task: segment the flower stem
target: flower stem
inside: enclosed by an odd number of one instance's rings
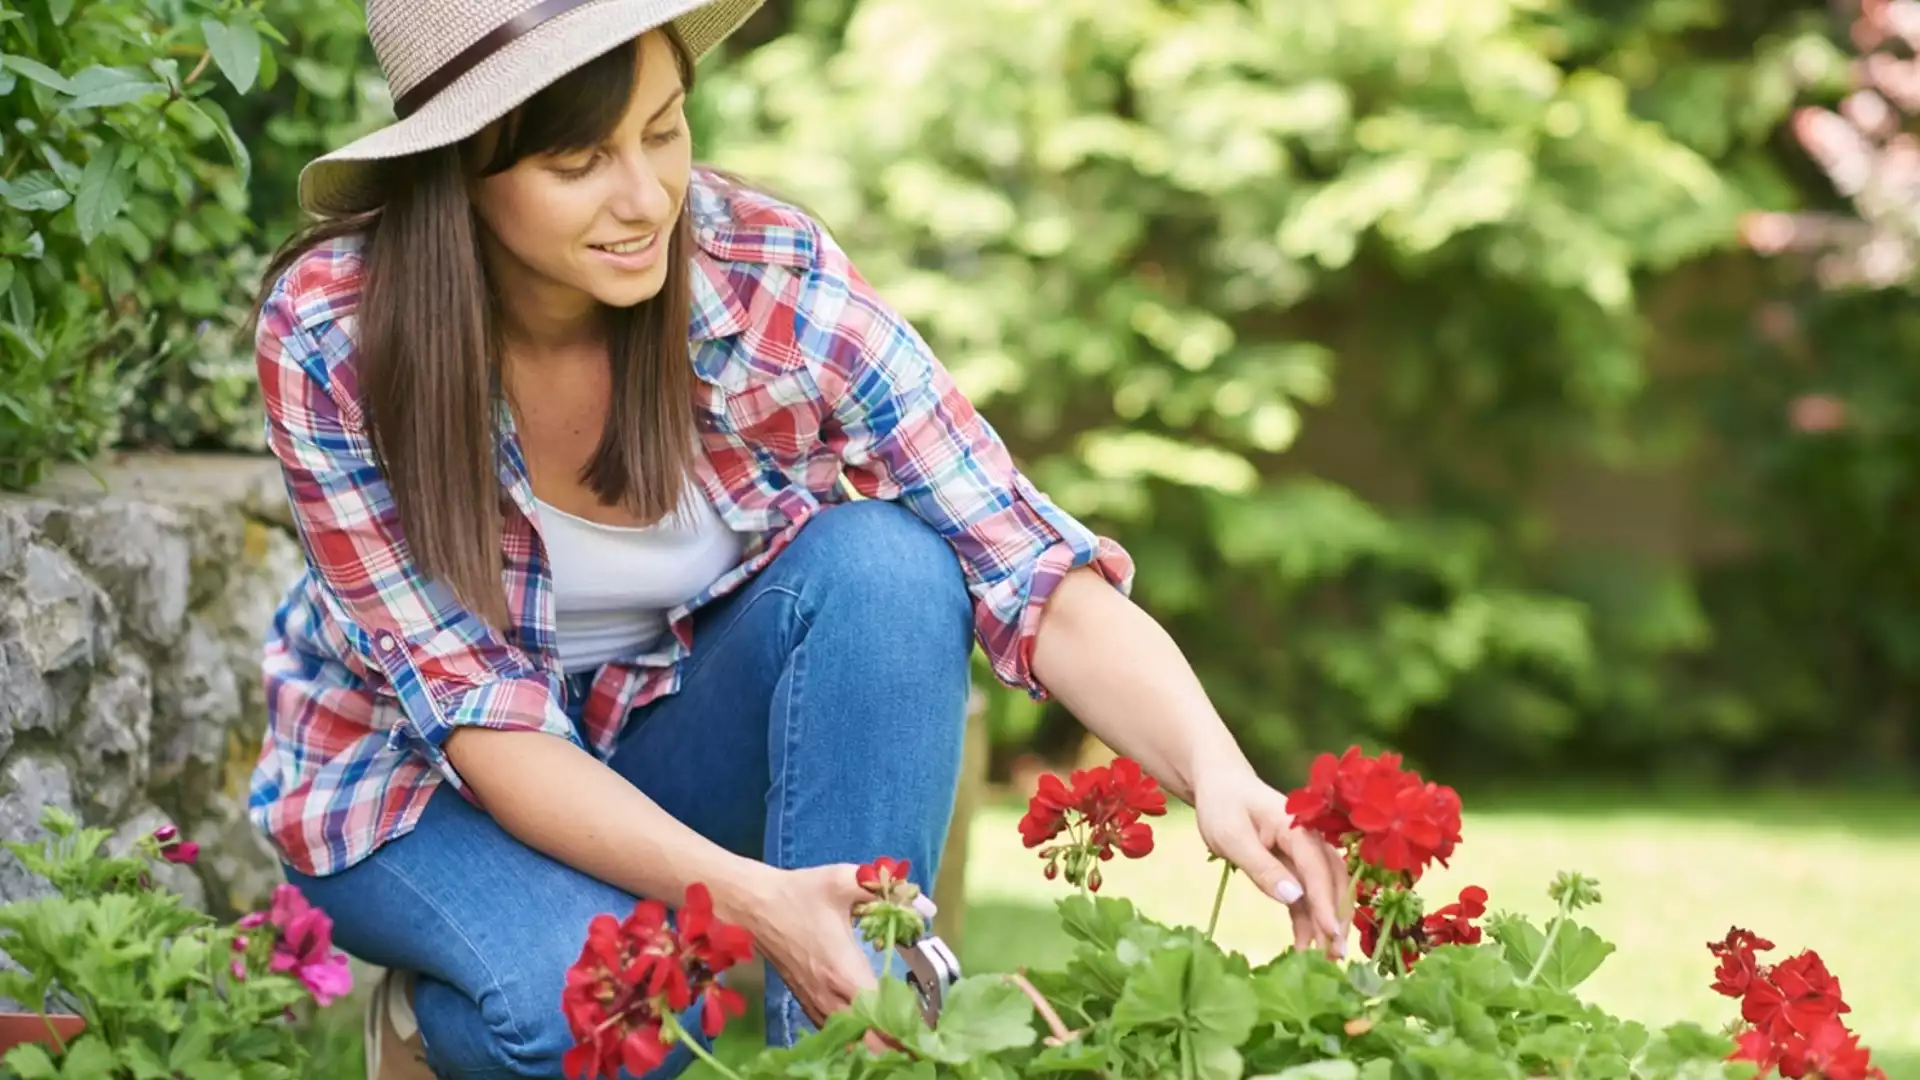
[[[1544,939],[1540,953],[1522,985],[1531,986],[1542,971],[1563,925],[1567,922],[1570,916],[1570,905],[1571,891],[1561,898],[1559,914],[1552,922]]]
[[[1079,1033],[1067,1029],[1056,1010],[1040,991],[1025,976],[1023,971],[1004,975],[1003,979],[1018,989],[1030,999],[1048,1025],[1054,1040],[1063,1044],[1077,1037]]]
[[[1216,890],[1206,934],[1208,941],[1213,940],[1222,908],[1225,894],[1230,878],[1234,868],[1232,863],[1222,859],[1223,866],[1221,877]]]
[[[895,953],[894,947],[890,946],[883,949],[883,963],[880,977],[883,981],[891,976],[891,970]]]
[[[1534,964],[1521,985],[1528,986],[1533,984],[1543,969],[1562,926],[1567,917],[1563,914],[1553,920],[1544,939],[1541,951]]]
[[[738,1074],[716,1058],[699,1043],[681,1024],[678,1017],[672,1013],[663,1011],[662,1019],[667,1030],[673,1033],[674,1041],[684,1044],[694,1056],[722,1075],[733,1080],[743,1080]]]

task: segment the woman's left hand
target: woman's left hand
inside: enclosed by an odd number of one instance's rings
[[[1344,956],[1350,913],[1348,870],[1340,853],[1316,834],[1297,828],[1286,808],[1286,796],[1263,782],[1250,769],[1236,768],[1217,774],[1197,775],[1193,800],[1198,828],[1208,848],[1249,875],[1267,896],[1273,896],[1289,907],[1297,948],[1324,947],[1335,957]]]

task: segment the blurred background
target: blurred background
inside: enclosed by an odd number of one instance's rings
[[[1848,989],[1864,1039],[1894,1056],[1920,1054],[1920,945],[1901,926],[1920,886],[1920,531],[1920,141],[1919,5],[1900,0],[772,0],[699,76],[696,152],[810,208],[923,333],[1043,489],[1134,553],[1139,600],[1171,628],[1259,767],[1288,786],[1323,749],[1390,747],[1468,796],[1463,868],[1512,906],[1541,912],[1553,870],[1579,867],[1609,885],[1604,929],[1623,949],[1596,987],[1611,1008],[1724,1023],[1703,942],[1743,919],[1790,950],[1819,947]],[[256,452],[260,432],[249,342],[236,337],[265,253],[293,227],[299,165],[390,116],[357,4],[344,0],[102,0],[49,32],[102,65],[192,65],[202,45],[125,41],[86,22],[110,9],[172,9],[199,21],[227,84],[152,131],[30,114],[20,65],[0,70],[0,160],[9,208],[0,234],[0,481],[26,488],[52,464],[121,448]],[[969,958],[988,964],[1044,957],[1041,883],[989,791],[970,865]],[[989,782],[1016,804],[1032,771],[1079,760],[1081,733],[1071,717],[991,686],[982,667]],[[1109,880],[1177,917],[1205,918],[1212,876],[1161,867]],[[1229,931],[1250,948],[1279,948],[1281,921],[1248,892]],[[138,96],[110,78],[84,85],[55,74],[100,110]],[[1202,859],[1184,839],[1166,857]]]

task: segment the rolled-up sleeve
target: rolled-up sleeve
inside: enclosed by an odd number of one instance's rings
[[[377,465],[352,388],[343,386],[352,341],[337,321],[319,320],[301,324],[283,281],[263,309],[256,341],[256,364],[263,396],[268,444],[281,465],[290,507],[312,577],[349,643],[368,661],[369,670],[385,676],[404,717],[389,734],[389,748],[417,752],[462,793],[467,790],[442,749],[452,730],[465,726],[546,732],[579,743],[574,727],[559,701],[557,680],[459,601],[446,586],[428,579],[408,553],[392,492]]]
[[[1002,440],[959,389],[915,329],[881,300],[824,230],[815,230],[816,257],[797,294],[794,328],[825,410],[822,436],[838,455],[854,488],[866,497],[898,501],[936,529],[957,551],[974,604],[976,635],[998,679],[1039,699],[1048,694],[1033,672],[1032,657],[1048,598],[1070,570],[1089,566],[1122,592],[1130,592],[1134,566],[1120,545],[1096,533],[1057,506],[1018,469]]]

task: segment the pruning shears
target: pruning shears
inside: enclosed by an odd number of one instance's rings
[[[961,968],[957,956],[938,935],[928,934],[911,946],[899,950],[907,968],[905,980],[918,996],[924,1018],[930,1027],[936,1027],[949,990],[961,977]]]

